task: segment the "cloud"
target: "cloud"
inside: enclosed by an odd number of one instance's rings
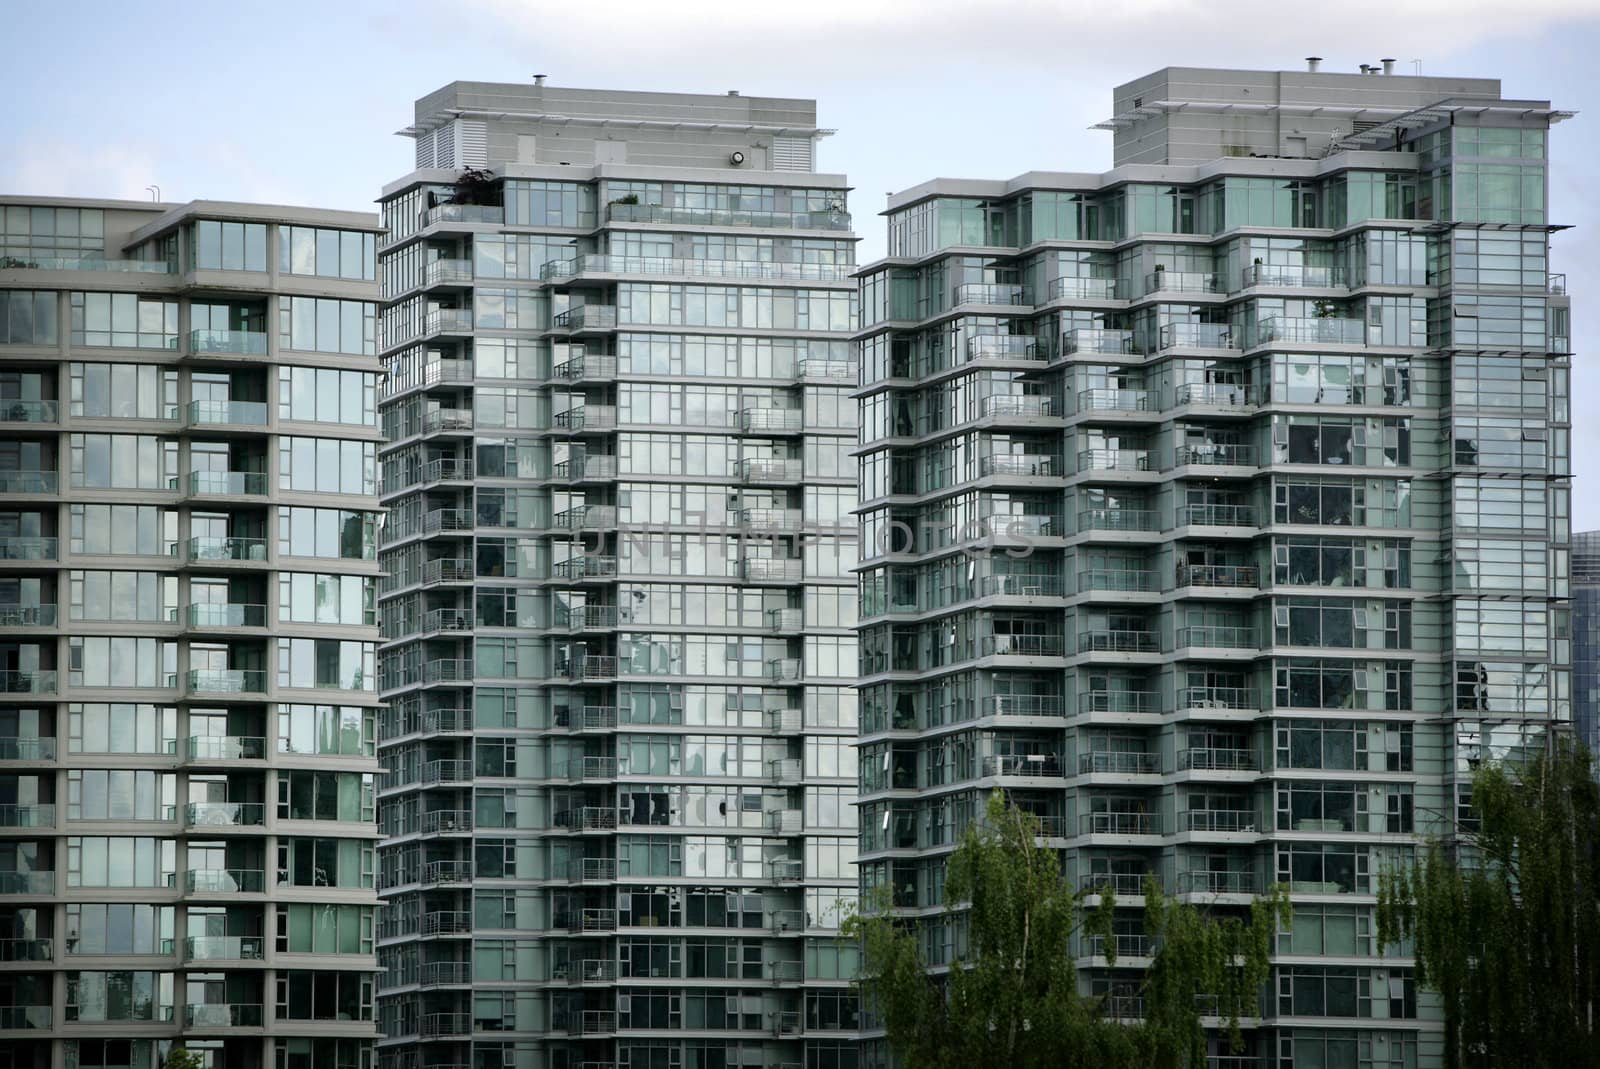
[[[25,149],[5,157],[0,164],[0,190],[18,195],[69,196],[144,200],[150,196],[145,187],[157,181],[160,170],[154,153],[147,148],[129,143],[84,144],[58,140],[29,140]]]

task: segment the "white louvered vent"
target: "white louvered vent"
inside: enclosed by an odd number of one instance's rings
[[[457,165],[456,156],[456,140],[454,122],[450,125],[441,127],[434,131],[434,166],[440,168],[453,168]]]
[[[434,166],[434,131],[430,130],[417,135],[415,149],[416,160],[415,165],[417,169],[430,168]]]
[[[813,141],[808,138],[792,138],[774,137],[772,143],[771,163],[773,169],[779,171],[795,171],[808,172],[813,170]]]
[[[458,165],[462,167],[486,167],[488,163],[487,134],[487,124],[483,121],[456,119],[453,124],[456,138],[456,157]]]

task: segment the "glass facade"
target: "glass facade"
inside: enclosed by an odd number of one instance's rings
[[[294,209],[262,209],[251,221],[219,222],[178,213],[170,228],[135,250],[107,249],[105,234],[135,232],[167,211],[151,205],[81,207],[0,206],[7,249],[27,281],[0,269],[0,354],[0,806],[0,1064],[28,1069],[67,1065],[159,1069],[169,1049],[185,1046],[213,1069],[309,1069],[314,1057],[345,1069],[373,1066],[376,908],[375,452],[375,354],[339,356],[330,369],[302,353],[290,359],[264,331],[273,298],[316,300],[317,287],[268,272]],[[199,270],[255,272],[218,306],[161,277]],[[98,287],[97,273],[128,263],[160,266],[137,294]],[[320,458],[332,451],[335,486],[288,474],[303,445]],[[373,242],[377,219],[350,214],[346,235]],[[325,375],[338,385],[343,404],[324,406]],[[376,282],[356,305],[375,308]]]
[[[1573,626],[1573,698],[1575,735],[1595,753],[1600,753],[1600,532],[1582,532],[1573,535],[1571,566]]]
[[[380,1065],[387,1069],[616,1066],[854,1066],[859,1014],[850,988],[856,956],[836,942],[842,904],[854,900],[855,566],[855,368],[849,353],[856,291],[843,188],[813,189],[814,174],[795,174],[795,187],[680,182],[668,166],[651,182],[507,176],[483,204],[451,204],[451,188],[414,183],[388,197],[377,271],[384,282],[381,483],[388,514],[381,542],[381,781]]]
[[[859,874],[864,892],[889,887],[895,907],[916,911],[930,961],[943,965],[960,946],[960,923],[941,914],[945,857],[995,788],[1038,816],[1075,887],[1119,893],[1119,923],[1138,933],[1141,882],[1149,872],[1180,898],[1229,913],[1277,882],[1292,895],[1295,925],[1279,937],[1272,985],[1233,1065],[1430,1065],[1441,1056],[1440,1011],[1400,947],[1379,958],[1374,911],[1377,873],[1410,860],[1424,836],[1449,834],[1482,758],[1536,745],[1572,719],[1569,587],[1569,364],[1564,287],[1546,283],[1545,111],[1425,112],[1378,172],[1353,155],[1273,164],[1300,177],[1233,175],[1221,160],[1189,184],[1144,184],[1117,173],[1083,189],[996,187],[991,197],[927,195],[888,211],[890,260],[861,270]],[[1120,955],[1114,968],[1088,944],[1075,947],[1089,992],[1136,992],[1142,958]]]

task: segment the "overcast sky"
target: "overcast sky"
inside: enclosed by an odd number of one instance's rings
[[[184,3],[159,0],[32,3],[3,0],[8,105],[0,114],[0,193],[145,198],[144,186],[158,184],[167,202],[203,198],[369,209],[381,185],[411,170],[413,143],[392,133],[411,122],[414,99],[452,80],[524,81],[537,72],[562,86],[815,97],[821,125],[839,131],[820,146],[820,169],[849,173],[863,261],[881,255],[883,195],[935,177],[1007,177],[1033,169],[1096,171],[1111,166],[1111,134],[1086,129],[1111,113],[1111,87],[1167,65],[1300,69],[1307,54],[1325,57],[1324,70],[1345,70],[1393,56],[1403,71],[1500,78],[1507,96],[1542,99],[1582,113],[1552,136],[1551,220],[1578,228],[1555,237],[1552,270],[1567,272],[1575,302],[1575,528],[1600,528],[1600,466],[1600,376],[1586,358],[1600,308],[1600,196],[1582,194],[1600,185],[1600,0],[1343,0],[1322,4],[1286,4],[1279,0],[915,0],[808,0],[798,5],[759,0],[391,0],[385,3],[292,0]]]

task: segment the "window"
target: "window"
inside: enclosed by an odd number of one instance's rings
[[[335,754],[357,756],[373,756],[375,743],[374,710],[348,706],[289,704],[278,706],[278,752],[301,754]]]
[[[175,841],[171,839],[117,836],[70,836],[66,838],[67,848],[68,887],[167,887],[175,872]]]
[[[150,572],[114,571],[69,571],[69,620],[166,622],[177,617],[177,576]]]
[[[371,427],[376,425],[376,405],[377,375],[365,372],[284,366],[279,368],[279,413],[281,419],[310,422],[337,423]]]
[[[337,559],[374,559],[376,552],[375,542],[376,514],[368,512],[292,506],[279,506],[279,552],[283,555]]]
[[[278,885],[318,887],[373,888],[374,845],[355,839],[324,838],[280,838],[278,842]]]
[[[279,345],[284,350],[371,355],[376,354],[376,304],[369,302],[282,296],[279,300]]]
[[[281,489],[305,492],[339,493],[371,496],[377,493],[376,466],[376,448],[375,443],[324,438],[279,436],[279,476]]]
[[[54,291],[34,291],[12,290],[0,292],[0,344],[52,346],[58,344],[58,293]]]
[[[277,952],[284,953],[349,954],[371,954],[374,946],[374,909],[369,906],[318,904],[284,904],[277,909]]]
[[[69,684],[82,687],[172,687],[176,685],[176,643],[152,638],[74,636],[68,639]]]
[[[103,209],[15,205],[0,206],[0,260],[11,258],[27,260],[39,257],[100,258],[105,254],[104,214]]]
[[[143,904],[89,904],[69,903],[66,907],[66,954],[71,955],[171,954],[174,949],[174,907]]]
[[[377,623],[374,605],[374,578],[295,572],[280,574],[280,619],[295,622],[373,626]]]
[[[67,972],[66,977],[66,996],[65,1017],[68,1022],[169,1021],[172,1015],[174,974],[148,971],[112,971],[108,972]]]
[[[70,477],[72,486],[91,488],[172,489],[178,466],[178,441],[150,435],[74,434],[70,437]]]
[[[371,1021],[373,1008],[373,977],[371,973],[294,970],[279,970],[277,974],[277,1018],[293,1020],[351,1021]]]
[[[286,274],[328,277],[370,281],[376,279],[375,234],[308,227],[279,226],[279,271]]]
[[[286,771],[279,774],[278,819],[359,822],[370,823],[375,820],[374,777],[369,774],[300,771]]]
[[[67,775],[68,819],[74,821],[107,820],[130,821],[170,821],[176,818],[176,774],[151,771],[93,769],[89,770],[69,770]]]
[[[278,683],[279,687],[374,690],[374,643],[317,639],[280,639],[278,646]]]
[[[71,319],[71,344],[75,346],[165,349],[176,349],[178,345],[178,301],[126,294],[71,292],[70,297]]]
[[[265,272],[267,257],[266,224],[201,220],[194,224],[191,253],[193,268]]]
[[[72,362],[69,367],[69,410],[72,416],[102,418],[175,419],[177,415],[178,391],[178,372],[151,365]]]
[[[70,548],[73,555],[163,555],[176,540],[177,512],[152,506],[73,504],[69,508]]]
[[[168,754],[175,752],[177,714],[175,707],[127,703],[74,703],[68,707],[68,750],[72,753],[106,754],[113,753]]]

